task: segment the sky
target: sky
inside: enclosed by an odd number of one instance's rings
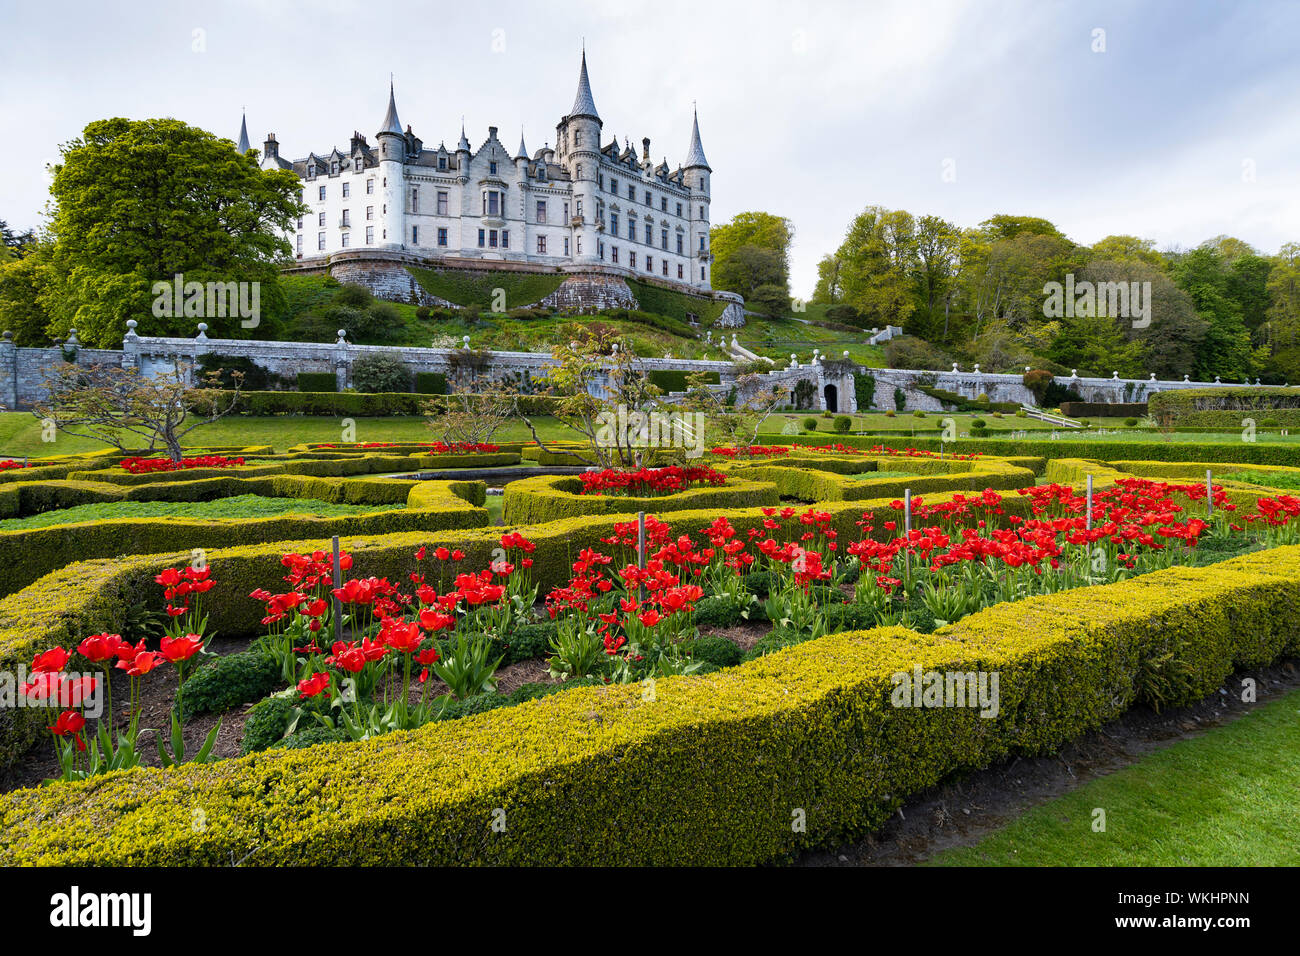
[[[1300,237],[1300,5],[1296,0],[1089,0],[911,0],[601,3],[560,0],[458,4],[366,0],[84,3],[0,1],[0,116],[7,146],[0,181],[0,218],[19,229],[40,226],[58,149],[96,118],[172,116],[234,139],[245,108],[253,146],[275,131],[283,154],[295,158],[346,144],[354,128],[373,138],[384,113],[391,72],[400,116],[429,145],[457,142],[462,118],[476,148],[493,124],[513,151],[522,125],[530,152],[554,140],[555,124],[572,104],[583,43],[605,140],[650,138],[652,158],[677,166],[688,148],[692,105],[697,105],[703,146],[713,170],[713,222],[753,209],[783,215],[793,222],[792,293],[811,295],[818,259],[837,248],[851,219],[869,204],[937,216],[970,227],[999,212],[1045,217],[1080,244],[1123,233],[1186,249],[1219,234],[1235,235],[1267,254]]]

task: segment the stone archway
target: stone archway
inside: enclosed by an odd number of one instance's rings
[[[824,388],[825,410],[834,413],[839,412],[838,403],[838,390],[836,386],[832,384],[826,384]]]

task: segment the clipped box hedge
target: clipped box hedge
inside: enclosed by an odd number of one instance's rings
[[[580,494],[583,486],[580,478],[564,476],[538,476],[514,481],[505,486],[503,498],[503,519],[506,524],[536,524],[585,515],[626,514],[643,511],[656,514],[712,508],[721,510],[779,504],[780,499],[774,484],[740,478],[729,478],[725,486],[701,486],[664,496],[646,497]]]
[[[1152,696],[1151,668],[1172,651],[1188,670],[1159,692],[1168,704],[1189,703],[1214,690],[1237,667],[1257,667],[1300,651],[1300,547],[1287,547],[1237,558],[1211,568],[1165,570],[1117,584],[1042,596],[985,610],[927,637],[898,627],[829,635],[708,676],[658,679],[650,696],[640,684],[574,689],[533,702],[369,740],[264,753],[208,765],[136,770],[71,785],[15,791],[0,797],[0,865],[279,865],[600,864],[744,865],[780,860],[806,849],[861,835],[885,822],[908,797],[955,774],[1011,756],[1046,754]],[[998,672],[1000,713],[990,720],[973,708],[893,707],[893,675],[914,670]]]
[[[788,467],[783,460],[778,459],[770,464],[732,466],[731,473],[774,484],[782,497],[815,502],[863,500],[902,496],[909,489],[916,495],[958,491],[978,493],[986,489],[1008,491],[1035,485],[1035,475],[1032,470],[995,461],[925,461],[929,475],[899,477],[889,474],[893,470],[904,471],[903,464],[913,464],[913,459],[900,464],[890,458],[879,462],[882,467],[875,478],[851,477],[834,471],[801,467]]]
[[[1275,444],[1240,442],[1215,442],[1107,441],[1103,439],[1007,439],[987,438],[965,439],[944,443],[937,438],[919,437],[902,442],[872,435],[835,436],[836,443],[859,448],[869,448],[880,445],[929,451],[965,454],[979,452],[994,456],[1031,456],[1047,458],[1107,458],[1118,457],[1165,461],[1202,461],[1241,464],[1267,464],[1300,466],[1300,444]],[[757,443],[768,445],[790,444],[780,434],[762,434]],[[1073,430],[1062,429],[1060,434],[1067,435]]]
[[[1201,389],[1180,389],[1156,393],[1149,398],[1150,412],[1160,421],[1169,421],[1176,425],[1203,426],[1221,426],[1232,429],[1242,428],[1242,418],[1253,418],[1257,424],[1268,417],[1286,425],[1300,424],[1300,387],[1265,387],[1221,386]]]
[[[407,483],[279,476],[265,479],[219,478],[190,483],[178,482],[127,489],[128,493],[97,500],[208,500],[228,494],[258,494],[274,497],[302,497],[353,504],[406,502],[408,507],[365,514],[319,517],[309,514],[289,514],[271,517],[221,520],[172,517],[102,519],[20,530],[0,531],[0,566],[7,570],[0,582],[0,594],[13,594],[55,569],[90,558],[226,547],[233,545],[312,537],[327,539],[334,535],[383,534],[405,531],[454,529],[486,526],[489,517],[483,507],[485,488],[482,482],[431,482]]]

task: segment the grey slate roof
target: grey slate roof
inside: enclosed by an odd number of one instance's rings
[[[380,133],[394,133],[398,135],[404,135],[403,129],[398,118],[392,81],[390,79],[390,96],[386,113],[381,126]]]
[[[514,159],[523,159],[527,160],[529,158],[525,143],[523,132],[521,131],[521,137],[519,146]]]
[[[711,170],[703,151],[701,143],[698,125],[698,114],[696,113],[694,118],[692,136],[685,163],[684,168],[701,167]]]
[[[600,120],[591,91],[584,51],[582,57],[578,87],[573,107],[568,117],[587,116]]]
[[[248,135],[246,121],[246,114],[241,119],[241,127],[237,146],[238,152],[242,155],[251,148]]]

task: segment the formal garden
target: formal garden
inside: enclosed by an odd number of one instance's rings
[[[500,394],[430,407],[417,432],[384,435],[381,423],[362,424],[366,441],[302,440],[301,420],[280,418],[280,442],[216,443],[240,430],[238,414],[209,415],[178,455],[122,446],[10,459],[0,474],[0,670],[12,677],[0,718],[0,861],[9,864],[772,863],[868,834],[924,790],[963,772],[1055,750],[1131,710],[1181,708],[1214,693],[1233,672],[1280,663],[1300,651],[1300,458],[1283,435],[1235,442],[1169,422],[1143,436],[909,436],[788,428],[777,406],[729,411],[696,458],[678,448],[600,447],[583,423],[603,403],[634,396],[576,390],[542,416],[506,416]],[[971,694],[956,706],[922,676],[937,673]],[[1180,395],[1172,417],[1198,413],[1197,400]],[[1207,396],[1237,421],[1233,396]]]

